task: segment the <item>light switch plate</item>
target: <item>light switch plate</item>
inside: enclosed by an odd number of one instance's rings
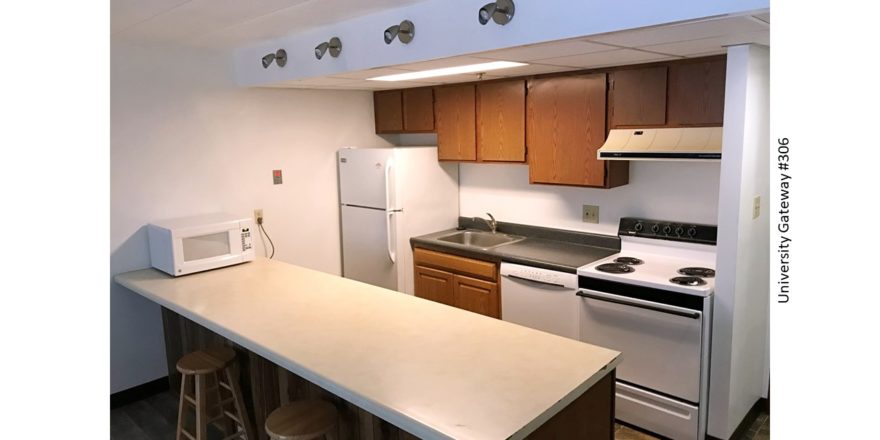
[[[757,219],[760,215],[760,209],[761,205],[760,200],[760,196],[756,196],[754,197],[753,208],[753,219]]]
[[[273,184],[278,185],[278,184],[282,184],[282,172],[279,168],[279,170],[273,170]]]
[[[599,206],[595,205],[583,205],[582,210],[582,218],[583,222],[592,223],[599,223]]]

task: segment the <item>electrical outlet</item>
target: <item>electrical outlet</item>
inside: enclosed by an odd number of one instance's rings
[[[583,222],[592,223],[599,223],[599,206],[593,205],[582,205],[582,218]]]
[[[261,209],[254,209],[254,216],[258,224],[261,224],[263,220],[263,210]]]
[[[761,205],[760,200],[760,196],[756,196],[754,197],[753,206],[753,219],[757,219],[760,215],[760,209]]]

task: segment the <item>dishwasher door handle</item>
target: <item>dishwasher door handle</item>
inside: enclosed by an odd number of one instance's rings
[[[551,286],[561,288],[566,288],[566,286],[562,284],[536,280],[511,274],[503,275],[513,279],[528,281],[534,283]]]

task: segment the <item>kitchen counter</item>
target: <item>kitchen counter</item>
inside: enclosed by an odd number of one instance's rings
[[[619,352],[560,337],[340,277],[276,261],[260,259],[253,262],[177,278],[149,268],[115,276],[118,283],[228,339],[373,414],[421,438],[492,439],[523,439],[583,396],[595,384],[613,372],[619,362]]]
[[[617,237],[498,222],[497,232],[527,237],[523,240],[486,249],[438,240],[438,238],[460,231],[455,228],[411,238],[411,246],[499,263],[502,261],[533,266],[568,273],[576,273],[577,268],[619,252],[620,245]],[[488,230],[483,224],[475,222],[469,218],[460,218],[461,226],[468,229]]]

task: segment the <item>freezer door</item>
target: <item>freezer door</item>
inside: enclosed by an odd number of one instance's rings
[[[401,213],[387,212],[383,210],[346,206],[342,206],[343,277],[394,290],[398,290],[397,264],[392,260],[396,260],[396,217]]]
[[[347,149],[340,149],[338,153],[338,165],[340,189],[340,203],[344,205],[351,205],[383,209],[389,209],[389,203],[393,203],[390,190],[394,188],[393,183],[393,149],[384,148],[364,149],[351,148]]]

